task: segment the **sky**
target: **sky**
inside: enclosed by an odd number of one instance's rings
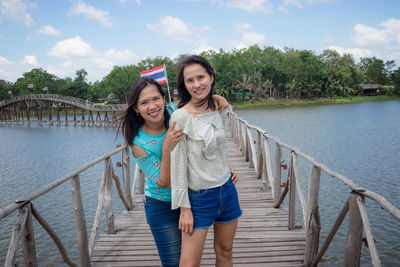
[[[161,56],[173,59],[182,54],[196,54],[209,49],[229,51],[246,47],[256,44],[261,47],[272,46],[279,49],[289,48],[310,50],[319,55],[326,49],[334,49],[341,53],[351,53],[357,62],[361,57],[376,57],[383,60],[395,60],[397,67],[400,67],[400,1],[394,0],[145,0],[0,0],[0,78],[13,83],[25,73],[34,68],[41,68],[61,78],[69,77],[74,78],[77,70],[84,68],[88,73],[88,82],[101,81],[114,67],[135,64],[144,59]]]

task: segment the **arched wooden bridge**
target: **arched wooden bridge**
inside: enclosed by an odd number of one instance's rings
[[[0,123],[5,124],[26,124],[37,123],[42,126],[44,122],[50,125],[59,125],[64,124],[96,126],[116,126],[118,113],[122,112],[126,108],[126,104],[110,105],[101,105],[95,104],[89,101],[73,97],[54,94],[29,94],[15,97],[4,101],[0,101]]]

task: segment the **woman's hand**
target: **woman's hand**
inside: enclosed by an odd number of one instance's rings
[[[179,227],[178,227],[182,232],[191,234],[193,232],[193,228],[194,222],[193,215],[191,209],[192,208],[180,208],[181,211],[180,216],[179,223]]]
[[[219,95],[214,95],[212,96],[214,105],[217,111],[218,110],[222,110],[226,109],[229,105],[229,102],[223,97]]]
[[[170,153],[175,147],[178,142],[179,142],[183,135],[183,132],[181,128],[174,129],[176,124],[176,121],[175,121],[171,123],[169,129],[168,129],[164,140],[163,147],[163,153]]]
[[[239,178],[239,177],[236,172],[231,171],[231,177],[233,184],[236,184],[238,182]]]

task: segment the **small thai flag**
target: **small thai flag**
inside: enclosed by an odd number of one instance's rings
[[[153,79],[159,83],[159,84],[163,84],[167,82],[167,77],[165,65],[162,65],[145,71],[140,72],[140,77],[148,77]]]
[[[178,95],[178,89],[174,89],[173,91],[173,95]]]
[[[33,88],[33,83],[29,83],[28,85],[27,83],[27,88]]]
[[[43,91],[48,91],[48,87],[43,87],[43,89],[42,87]]]

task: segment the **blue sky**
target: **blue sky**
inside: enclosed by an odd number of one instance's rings
[[[204,50],[221,48],[227,51],[256,44],[261,47],[272,46],[282,49],[286,47],[311,50],[318,54],[330,47],[341,53],[351,53],[357,61],[361,57],[375,57],[385,60],[395,60],[400,67],[400,0],[375,1],[371,0],[86,0],[82,1],[70,0],[0,0],[0,79],[13,82],[24,73],[36,67],[40,67],[61,78],[74,77],[77,70],[83,68],[87,71],[89,81],[101,80],[116,65],[120,66],[134,64],[145,58],[159,56],[173,58],[181,54],[198,53]]]

